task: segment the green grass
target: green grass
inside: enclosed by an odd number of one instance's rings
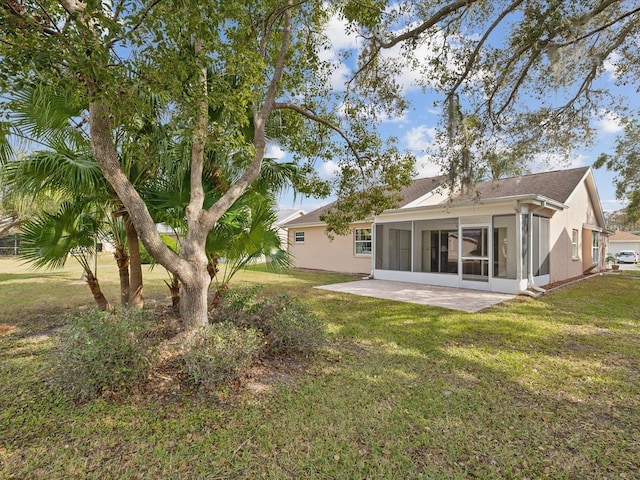
[[[79,281],[79,271],[32,273],[3,258],[0,262],[0,325],[11,327],[0,338],[0,478],[210,478],[472,478],[563,479],[640,478],[640,277],[627,273],[590,279],[539,299],[519,298],[476,314],[347,295],[313,289],[314,285],[339,282],[354,277],[315,272],[269,273],[259,266],[240,274],[236,283],[262,283],[267,293],[286,292],[310,305],[327,323],[329,343],[304,369],[283,363],[258,390],[247,380],[244,388],[220,401],[184,390],[164,396],[142,395],[116,399],[102,399],[80,406],[67,403],[46,385],[50,370],[47,353],[57,341],[50,328],[64,323],[64,311],[91,305],[88,288]],[[147,278],[146,297],[158,302],[169,302],[159,268]],[[111,301],[117,300],[117,274],[104,258],[102,283]]]

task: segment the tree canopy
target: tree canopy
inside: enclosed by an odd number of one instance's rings
[[[401,114],[406,104],[398,77],[407,66],[419,74],[423,87],[441,92],[443,115],[441,158],[452,179],[470,185],[484,167],[495,172],[518,170],[534,155],[565,155],[594,137],[594,117],[615,109],[617,114],[633,117],[600,79],[610,65],[618,84],[638,85],[638,36],[640,7],[633,1],[452,0],[446,3],[429,0],[390,2],[371,0],[226,2],[149,0],[145,1],[11,0],[0,3],[2,30],[0,42],[3,123],[0,127],[3,136],[16,135],[12,101],[23,88],[38,81],[73,93],[81,108],[75,128],[87,131],[96,163],[126,208],[147,250],[182,281],[189,311],[182,311],[192,324],[205,321],[207,276],[205,246],[207,233],[259,176],[270,135],[304,167],[308,175],[295,186],[302,193],[329,191],[314,173],[315,161],[334,160],[339,168],[331,187],[342,200],[327,219],[334,230],[342,233],[351,221],[393,205],[392,192],[411,181],[413,158],[399,151],[393,138],[381,138],[377,128],[382,118]],[[139,127],[149,121],[160,123],[172,134],[190,138],[190,149],[182,165],[188,172],[189,194],[185,210],[188,232],[179,256],[163,244],[140,191],[124,172],[122,147],[135,131],[135,149],[152,152],[155,139]],[[209,151],[231,160],[240,172],[214,202],[208,202],[203,181],[212,157]],[[331,18],[340,18],[359,39],[358,50],[336,52],[341,63],[328,60],[325,52],[335,47],[324,29]],[[330,78],[341,67],[350,71],[344,88],[334,89]],[[4,141],[0,153],[5,160],[11,153]]]
[[[260,175],[270,132],[301,162],[339,158],[342,173],[335,187],[346,196],[371,189],[395,190],[410,179],[412,159],[399,153],[393,142],[379,140],[374,119],[361,114],[357,106],[369,103],[370,90],[355,89],[340,93],[332,92],[328,79],[334,66],[322,60],[321,51],[331,45],[323,30],[328,17],[344,7],[318,1],[297,3],[272,0],[258,3],[237,1],[223,2],[94,2],[63,0],[42,2],[14,1],[1,3],[3,29],[0,44],[3,67],[0,82],[4,101],[2,106],[8,122],[4,123],[2,132],[30,136],[36,132],[15,132],[13,100],[23,87],[43,81],[53,88],[72,90],[85,109],[77,119],[77,128],[89,132],[94,159],[126,208],[148,252],[182,281],[185,298],[183,314],[189,324],[206,323],[206,294],[209,281],[205,243],[209,230]],[[146,121],[153,118],[192,140],[186,166],[190,191],[185,212],[188,230],[179,255],[164,246],[140,191],[127,176],[122,163],[122,144]],[[211,150],[231,159],[241,172],[213,204],[207,203],[203,177]],[[309,164],[307,178],[295,187],[304,192],[319,184]],[[378,211],[390,204],[388,198],[376,194],[366,209]],[[142,149],[151,147],[152,137],[136,136],[136,142]],[[377,106],[393,108],[393,98]],[[164,107],[159,117],[154,110],[159,103]],[[244,134],[247,128],[254,130],[251,136]]]
[[[361,52],[361,67],[356,78],[372,84],[392,75],[408,64],[420,72],[422,87],[439,91],[443,112],[441,154],[452,177],[472,182],[479,170],[492,170],[492,160],[509,157],[513,167],[524,167],[535,155],[570,157],[574,148],[592,141],[597,128],[594,119],[615,113],[618,118],[638,116],[623,95],[635,96],[640,85],[638,38],[640,27],[640,7],[636,2],[624,0],[582,0],[576,1],[498,0],[490,2],[475,0],[440,2],[419,0],[378,5],[381,14],[360,32],[366,43]],[[382,55],[387,50],[398,51],[398,56]]]

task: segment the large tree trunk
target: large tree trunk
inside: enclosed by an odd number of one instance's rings
[[[143,283],[142,266],[140,253],[139,238],[137,231],[127,213],[124,218],[130,261],[130,283],[129,306],[135,308],[143,308],[144,304],[143,289]]]
[[[85,277],[91,291],[94,297],[94,299],[99,309],[103,311],[112,312],[114,311],[114,307],[110,304],[102,292],[98,280],[91,271],[85,269]]]
[[[119,272],[120,286],[120,301],[121,305],[128,305],[130,289],[129,268],[129,256],[127,253],[124,245],[116,245],[114,253],[114,257],[117,263]]]
[[[208,325],[208,289],[211,281],[205,265],[202,268],[196,269],[187,281],[182,280],[182,292],[180,302],[180,312],[186,328],[190,329]]]

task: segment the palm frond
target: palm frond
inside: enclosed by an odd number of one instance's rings
[[[39,215],[26,221],[22,226],[20,235],[21,247],[21,256],[28,262],[33,264],[35,268],[60,268],[64,266],[69,256],[74,256],[84,267],[88,265],[88,256],[94,253],[96,242],[100,233],[99,222],[96,218],[95,213],[88,210],[90,207],[88,203],[78,203],[64,202],[56,213],[43,212]]]
[[[11,134],[11,128],[9,122],[0,122],[0,167],[1,167],[7,164],[15,158],[15,154],[10,141],[9,138]]]
[[[77,192],[105,192],[110,190],[90,152],[78,152],[72,155],[68,155],[55,151],[48,150],[36,152],[19,161],[13,162],[6,167],[6,182],[23,191],[37,192],[41,189],[60,190],[73,194]]]
[[[81,122],[82,107],[78,99],[71,90],[42,84],[37,84],[25,88],[17,93],[12,103],[14,114],[12,118],[15,127],[24,133],[26,137],[38,140],[47,145],[63,143],[76,148],[83,144],[89,144],[83,130],[77,127]]]

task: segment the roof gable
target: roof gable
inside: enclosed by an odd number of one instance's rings
[[[401,189],[399,193],[401,199],[398,204],[399,209],[423,197],[444,184],[446,180],[445,176],[432,177],[416,179],[409,185]],[[286,227],[298,225],[321,224],[320,217],[331,209],[337,202],[332,202],[291,221],[283,225]]]
[[[623,241],[640,242],[640,236],[629,232],[620,231],[616,231],[614,234],[609,237],[610,241]]]

